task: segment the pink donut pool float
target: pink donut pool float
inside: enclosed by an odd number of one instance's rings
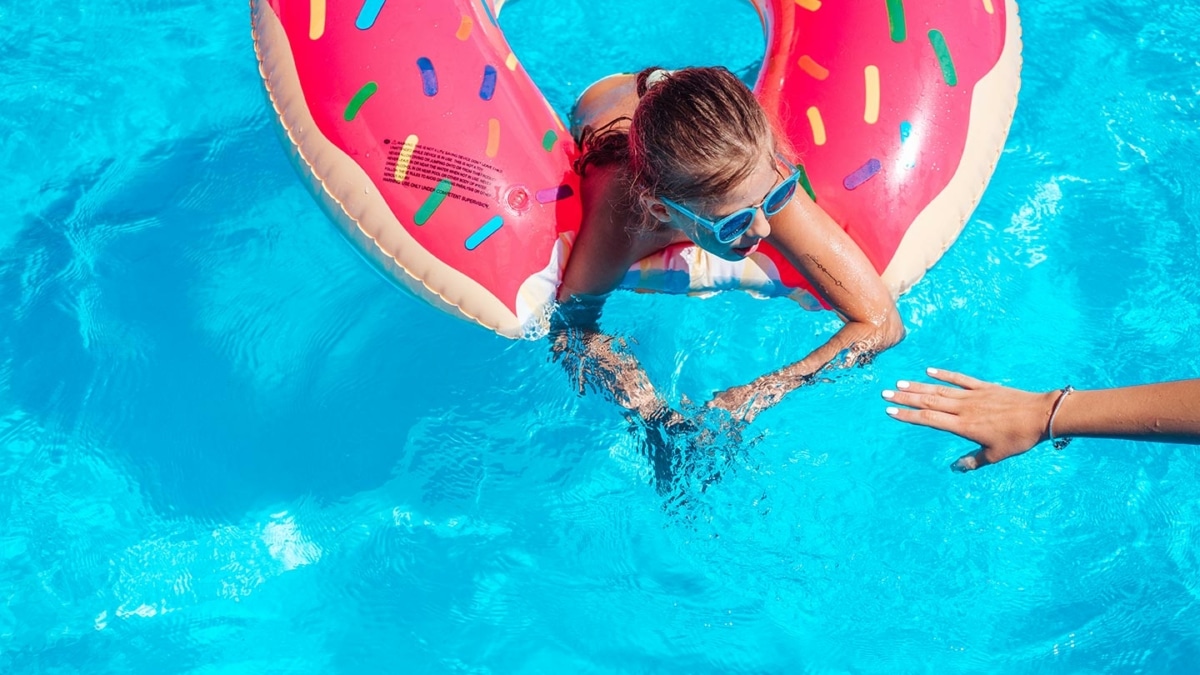
[[[334,4],[322,0],[251,0],[253,34],[263,80],[298,171],[341,231],[393,281],[434,306],[512,338],[540,334],[580,223],[579,182],[570,165],[577,151],[565,127],[508,46],[496,19],[504,2],[482,0],[370,0]],[[1020,86],[1020,38],[1016,4],[1011,0],[755,0],[768,44],[754,91],[788,136],[805,171],[805,188],[855,240],[897,296],[916,283],[954,241],[981,197],[1006,140]],[[698,294],[735,289],[767,296],[789,296],[811,310],[822,307],[805,278],[767,245],[743,262],[724,262],[689,244],[651,255],[630,270],[622,286],[634,290]]]

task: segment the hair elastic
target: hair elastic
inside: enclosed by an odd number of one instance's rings
[[[1073,438],[1069,437],[1059,438],[1055,438],[1053,427],[1055,417],[1064,401],[1071,393],[1075,391],[1071,385],[1067,385],[1060,390],[1061,392],[1052,409],[1047,428],[1048,434],[1048,438],[1055,450],[1061,450],[1065,448],[1072,442]]]
[[[670,75],[670,71],[660,68],[653,71],[646,77],[645,84],[646,89],[649,90],[664,80]]]

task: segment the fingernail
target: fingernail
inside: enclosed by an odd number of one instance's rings
[[[885,412],[889,415],[894,416],[898,414],[899,410],[897,407],[892,407],[890,406],[885,409]]]
[[[910,386],[910,382],[901,380],[897,382],[897,388],[902,389],[908,389]]]
[[[935,375],[940,371],[936,368],[930,367],[928,368],[927,369],[927,373],[931,375]]]
[[[882,393],[883,398],[891,400],[895,396],[895,392],[891,390],[884,390]]]

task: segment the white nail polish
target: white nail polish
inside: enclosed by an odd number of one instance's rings
[[[884,390],[882,393],[883,398],[891,400],[895,396],[895,392],[891,390]]]
[[[892,407],[890,406],[885,409],[885,412],[889,415],[894,416],[898,414],[899,410],[897,407]]]
[[[929,367],[931,368],[927,368],[927,373],[931,375],[936,375],[940,371],[936,368]]]
[[[908,389],[910,386],[910,382],[901,380],[897,382],[897,388],[902,389]]]

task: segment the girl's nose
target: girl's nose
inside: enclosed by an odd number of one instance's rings
[[[748,234],[758,239],[765,239],[770,235],[771,227],[769,221],[761,208],[756,211],[755,217],[747,233]]]

